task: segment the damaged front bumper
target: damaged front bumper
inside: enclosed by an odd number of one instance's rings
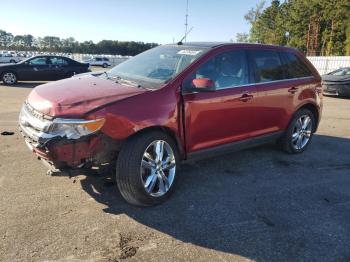
[[[47,131],[52,124],[54,119],[39,112],[32,108],[29,104],[25,104],[22,108],[19,121],[20,131],[24,138],[27,145],[37,156],[41,160],[51,169],[76,168],[82,167],[89,163],[94,163],[96,164],[110,162],[115,156],[118,147],[118,143],[110,139],[99,132],[74,139],[69,139],[58,134],[53,134]]]

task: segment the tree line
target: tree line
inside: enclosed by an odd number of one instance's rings
[[[245,19],[251,26],[249,34],[245,33],[240,33],[236,35],[236,42],[250,42],[288,46],[296,48],[310,55],[323,55],[327,56],[334,55],[350,55],[350,0],[288,0],[281,2],[277,0],[273,0],[269,6],[265,8],[265,1],[260,2],[245,15]]]
[[[97,43],[90,41],[79,42],[72,37],[64,39],[55,36],[35,37],[29,34],[25,35],[14,35],[11,33],[0,29],[0,49],[23,51],[37,51],[52,52],[75,53],[100,54],[105,54],[129,56],[133,56],[158,45],[155,43],[149,43],[130,41],[125,41],[103,40]]]

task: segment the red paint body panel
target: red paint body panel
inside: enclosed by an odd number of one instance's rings
[[[134,96],[114,104],[108,105],[90,114],[88,118],[96,118],[105,117],[106,121],[101,131],[108,136],[114,139],[120,140],[124,139],[137,132],[146,128],[153,127],[165,127],[172,131],[175,135],[179,135],[178,115],[179,107],[179,96],[173,88],[165,87],[155,91],[150,91],[145,93],[140,96]]]
[[[312,81],[304,79],[306,80],[295,80],[263,84],[259,85],[258,90],[258,95],[253,103],[256,113],[253,120],[254,125],[251,132],[253,137],[286,129],[292,116],[296,110],[296,109],[304,99],[305,90],[308,90],[312,84]],[[299,90],[294,94],[289,93],[287,89],[294,87]]]
[[[27,100],[35,109],[45,114],[56,117],[83,118],[86,113],[109,103],[119,101],[132,96],[145,92],[145,90],[133,87],[126,86],[122,86],[111,81],[105,80],[95,77],[86,76],[79,78],[71,78],[38,86],[31,92]]]
[[[321,86],[321,78],[310,63],[306,62],[315,77],[262,84],[255,84],[210,92],[205,92],[186,94],[181,94],[181,86],[184,79],[200,65],[218,53],[236,49],[266,49],[296,53],[302,60],[306,59],[296,51],[280,47],[270,47],[255,45],[238,44],[234,45],[225,45],[214,48],[191,65],[169,83],[157,90],[147,90],[116,84],[111,81],[93,77],[72,78],[40,86],[34,89],[28,98],[28,102],[37,110],[54,117],[84,118],[91,119],[104,117],[106,121],[100,132],[111,138],[118,141],[126,139],[134,134],[147,128],[162,127],[169,131],[176,139],[179,145],[184,152],[184,159],[186,154],[236,141],[271,133],[285,130],[294,113],[305,104],[313,105],[321,117],[322,103],[322,93],[316,92]],[[50,149],[49,158],[60,161],[65,161],[70,164],[78,163],[82,159],[93,157],[98,147],[91,140],[80,145],[67,145]],[[248,100],[242,101],[241,97],[246,91],[250,92]],[[291,94],[288,90],[292,87],[298,88],[295,94]]]
[[[185,125],[187,145],[187,151],[190,152],[240,140],[248,139],[254,113],[254,109],[251,101],[243,102],[239,99],[248,87],[239,87],[237,88],[219,90],[215,92],[211,92],[188,94],[184,96],[185,111],[186,119]]]

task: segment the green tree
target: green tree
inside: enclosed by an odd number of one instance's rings
[[[343,55],[350,52],[350,28],[350,19],[350,0],[287,0],[282,3],[276,0],[273,0],[270,6],[263,10],[251,9],[245,17],[245,18],[251,25],[249,37],[250,41],[269,44],[286,45],[297,48],[303,51],[312,50],[318,54],[329,55]]]
[[[259,33],[261,33],[256,30],[256,24],[263,11],[265,5],[265,1],[260,1],[260,2],[256,4],[255,8],[251,8],[248,12],[244,17],[244,18],[251,26],[249,37],[249,42],[259,42]]]
[[[345,48],[345,55],[350,56],[350,16],[349,19],[347,21],[346,35]]]
[[[15,37],[10,33],[0,29],[0,47],[8,49],[19,50],[34,50],[55,52],[76,53],[99,54],[131,55],[135,55],[146,50],[159,45],[155,43],[147,43],[131,41],[125,41],[103,40],[96,44],[92,41],[85,41],[80,43],[72,37],[61,39],[59,37],[51,36],[40,37],[36,38],[29,34],[23,35],[16,35]]]
[[[240,43],[248,43],[250,41],[249,38],[249,34],[245,33],[237,33],[236,36],[235,42]]]
[[[271,6],[267,7],[258,17],[253,26],[252,34],[251,36],[253,41],[261,43],[272,44],[277,44],[281,45],[286,43],[285,38],[286,28],[284,27],[283,14],[284,12],[283,7],[278,0],[274,0],[271,2]]]
[[[23,36],[23,43],[26,48],[29,49],[33,46],[34,38],[32,35],[28,34],[27,34]]]
[[[13,38],[14,38],[12,34],[7,32],[3,30],[0,30],[0,46],[3,47],[9,47],[11,45]]]
[[[347,31],[349,26],[350,6],[350,2],[347,0],[330,0],[326,1],[320,1],[321,11],[321,18],[324,25],[323,29],[322,34],[323,43],[321,52],[327,55],[343,55],[346,51],[346,45]]]

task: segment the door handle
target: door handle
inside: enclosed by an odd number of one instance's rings
[[[240,101],[245,102],[246,102],[253,99],[253,95],[252,95],[248,93],[244,93],[239,99]]]
[[[292,88],[288,89],[288,92],[292,94],[295,94],[298,90],[298,88],[294,87],[290,87]]]

